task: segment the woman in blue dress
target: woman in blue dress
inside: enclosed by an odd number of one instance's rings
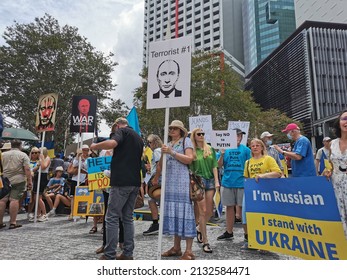
[[[164,212],[163,231],[164,234],[174,235],[174,246],[170,249],[162,254],[163,257],[169,257],[180,256],[180,259],[187,260],[194,260],[195,257],[192,251],[193,238],[196,236],[196,230],[194,212],[192,201],[190,200],[189,187],[190,180],[188,166],[193,161],[193,147],[191,141],[187,136],[187,131],[182,122],[178,120],[173,120],[169,127],[169,138],[170,142],[166,145],[162,145],[162,154],[166,153],[166,175]],[[162,162],[162,158],[157,167],[157,171],[156,175],[153,179],[153,183],[157,182],[159,176],[161,172]],[[181,249],[181,239],[186,240],[186,249],[183,255]]]

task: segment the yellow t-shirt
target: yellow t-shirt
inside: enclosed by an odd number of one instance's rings
[[[263,174],[272,172],[276,172],[281,173],[281,171],[275,160],[270,156],[266,155],[259,159],[256,159],[252,158],[246,161],[245,166],[244,173],[244,177],[247,178],[254,178],[259,174]]]

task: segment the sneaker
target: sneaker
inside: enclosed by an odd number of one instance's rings
[[[159,230],[159,224],[151,224],[150,228],[147,231],[143,232],[143,235],[146,236],[151,235],[158,234]]]
[[[29,222],[34,222],[34,216],[29,218]]]
[[[50,210],[47,214],[47,217],[56,216],[56,213],[54,209]]]
[[[42,215],[36,220],[40,222],[48,221],[48,219],[46,215]]]
[[[34,219],[34,213],[28,213],[28,219],[29,221]]]
[[[232,233],[228,233],[226,230],[221,236],[217,237],[217,240],[229,240],[233,239],[233,231]]]

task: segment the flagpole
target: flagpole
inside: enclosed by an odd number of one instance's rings
[[[39,167],[38,174],[38,179],[36,189],[36,193],[35,208],[34,219],[34,223],[38,222],[37,221],[38,204],[39,198],[39,193],[41,181],[41,172],[42,174],[41,162]],[[41,148],[41,152],[40,157],[43,152],[44,143],[45,139],[45,135],[46,131],[43,131],[42,136]]]

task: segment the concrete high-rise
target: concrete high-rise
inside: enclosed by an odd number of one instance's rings
[[[268,55],[296,30],[295,19],[294,0],[244,0],[242,4],[243,29],[244,47],[244,53],[245,69],[246,75],[250,72],[265,59]]]
[[[187,36],[192,36],[192,47],[193,51],[204,50],[204,51],[217,50],[223,50],[226,60],[237,73],[244,76],[243,56],[242,15],[242,0],[180,0],[178,3],[178,20],[177,25],[178,37]],[[168,37],[167,34],[170,33],[169,38],[176,38],[176,0],[145,0],[144,33],[143,64],[148,66],[148,54],[150,42],[164,40]]]
[[[326,1],[308,0],[295,0],[295,4],[296,26],[298,27],[305,21],[309,20],[310,21],[319,21],[339,23],[347,23],[347,16],[346,18],[347,10],[347,0],[330,0]]]

